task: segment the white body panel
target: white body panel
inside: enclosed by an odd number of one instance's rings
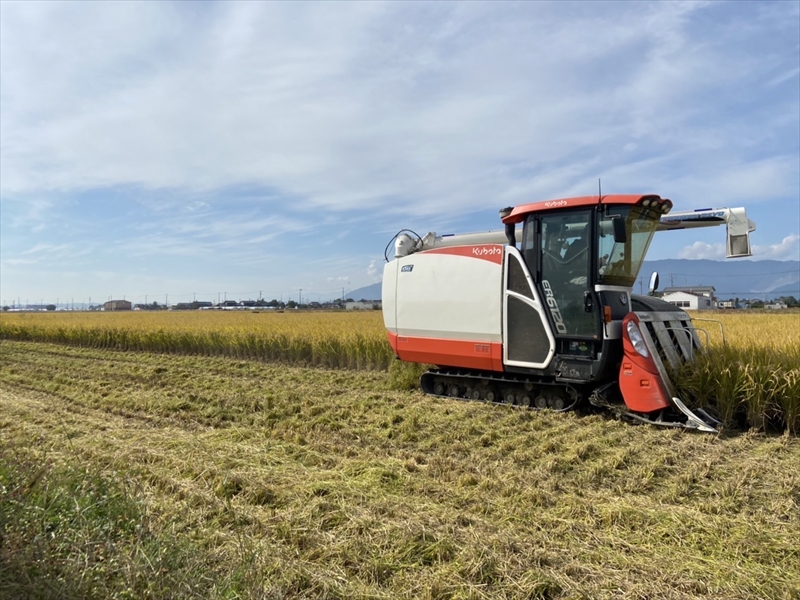
[[[386,265],[383,285],[385,322],[389,331],[401,336],[466,340],[481,342],[501,342],[502,308],[503,247],[499,245],[486,245],[424,251],[396,259]],[[491,253],[492,261],[473,255],[472,250],[478,248]],[[394,323],[391,315],[387,315],[387,296],[394,291],[389,312],[394,312]],[[395,285],[386,280],[395,277]]]
[[[396,324],[396,288],[398,265],[398,260],[393,260],[385,264],[384,268],[382,284],[382,310],[385,326],[388,332],[395,334],[397,333]]]

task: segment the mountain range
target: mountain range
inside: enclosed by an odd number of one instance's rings
[[[800,261],[780,261],[770,260],[754,261],[733,259],[724,261],[677,259],[666,259],[644,262],[638,279],[632,290],[636,293],[647,293],[650,276],[653,271],[658,271],[660,281],[659,290],[669,287],[714,286],[718,299],[739,298],[746,299],[775,299],[781,296],[793,296],[800,300]],[[347,296],[356,300],[381,300],[381,282],[348,292]]]
[[[658,271],[660,280],[659,289],[670,287],[714,286],[717,299],[739,298],[758,299],[773,299],[783,296],[793,296],[800,299],[800,261],[781,261],[769,260],[755,261],[731,259],[724,261],[677,259],[644,261],[633,292],[647,293],[650,276],[653,271]]]

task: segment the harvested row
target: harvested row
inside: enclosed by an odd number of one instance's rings
[[[302,365],[361,370],[385,370],[396,363],[385,335],[380,311],[359,313],[238,312],[74,313],[0,314],[0,339],[58,343],[90,348],[142,351],[185,355],[218,356]],[[691,364],[673,376],[679,393],[692,406],[714,406],[727,426],[800,432],[800,314],[793,312],[782,314],[736,313],[716,314],[709,318],[705,312],[693,315],[708,348]],[[407,374],[413,386],[418,372],[411,368]],[[725,336],[721,334],[720,324],[724,326]]]
[[[249,598],[486,600],[495,599],[795,599],[800,595],[796,540],[800,537],[800,440],[790,435],[694,435],[678,430],[630,426],[604,414],[556,414],[437,399],[390,389],[386,372],[315,369],[225,358],[108,351],[38,343],[0,341],[0,566],[0,598]]]

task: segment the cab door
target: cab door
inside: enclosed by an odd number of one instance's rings
[[[540,287],[557,338],[598,339],[601,331],[599,301],[592,285],[591,258],[593,251],[591,241],[593,233],[591,209],[575,211],[550,213],[538,216],[540,236]]]
[[[536,291],[532,278],[519,251],[509,245],[506,249],[506,257],[504,270],[503,329],[504,348],[503,363],[508,366],[542,369],[548,366],[555,352],[555,340],[547,323],[546,310],[540,296]]]

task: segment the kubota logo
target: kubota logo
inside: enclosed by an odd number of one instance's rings
[[[560,334],[567,334],[567,329],[565,325],[556,300],[553,294],[552,288],[547,280],[542,280],[542,285],[544,289],[547,303],[554,320],[556,329]]]
[[[473,255],[481,257],[482,256],[500,255],[503,252],[499,246],[474,246],[472,250]]]
[[[551,201],[545,202],[545,207],[548,208],[565,206],[568,204],[566,200],[559,200],[555,201]]]

